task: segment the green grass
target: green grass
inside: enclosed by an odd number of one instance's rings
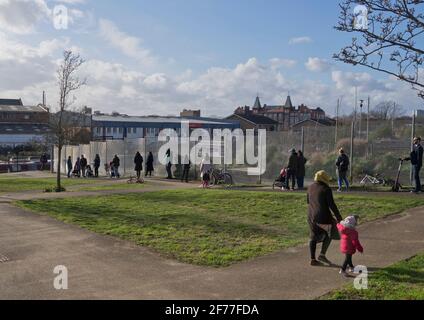
[[[197,190],[186,190],[162,191],[140,194],[116,195],[104,197],[88,197],[76,199],[58,199],[25,201],[17,202],[18,206],[49,215],[67,223],[71,223],[101,234],[116,236],[153,249],[169,257],[193,264],[213,266],[227,266],[233,263],[268,254],[284,248],[291,247],[305,242],[308,237],[308,228],[306,220],[307,208],[305,194],[296,194],[269,192],[256,192],[217,190]],[[345,195],[341,195],[336,197],[343,215],[356,214],[361,215],[361,222],[373,220],[391,214],[398,213],[410,208],[424,205],[424,198],[404,196],[399,198]]]
[[[39,191],[42,192],[49,188],[54,188],[56,185],[56,178],[38,178],[14,177],[12,178],[8,177],[6,178],[0,178],[0,193],[11,192]],[[92,184],[96,183],[92,180],[88,179],[72,179],[62,178],[62,186],[66,188],[78,185]]]
[[[352,284],[340,290],[336,290],[321,298],[331,300],[424,300],[424,253],[405,261],[400,262],[390,267],[380,270],[375,273],[370,275],[368,282],[368,290],[356,290]]]
[[[126,190],[136,190],[141,189],[146,187],[146,183],[140,184],[134,183],[130,184],[125,180],[121,181],[123,182],[102,185],[86,186],[79,187],[76,191],[105,191]]]

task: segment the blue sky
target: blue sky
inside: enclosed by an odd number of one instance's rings
[[[238,106],[253,103],[256,93],[260,94],[263,103],[280,103],[290,91],[295,104],[305,103],[314,107],[320,107],[333,114],[337,98],[344,96],[343,112],[350,112],[353,107],[353,86],[358,85],[361,98],[371,94],[374,104],[387,99],[395,100],[409,110],[423,106],[414,91],[402,83],[365,69],[341,64],[332,60],[332,54],[350,42],[351,35],[337,32],[333,27],[337,22],[339,12],[338,1],[290,0],[245,0],[160,0],[156,1],[112,0],[6,0],[0,2],[0,39],[5,45],[0,51],[0,64],[9,76],[0,78],[0,96],[22,96],[27,103],[37,103],[42,89],[47,91],[50,103],[54,106],[57,99],[54,76],[54,69],[62,51],[67,48],[80,53],[87,61],[81,73],[88,78],[88,86],[77,94],[77,104],[90,106],[97,110],[124,112],[130,114],[177,114],[183,108],[200,108],[207,115],[227,116]],[[51,14],[57,5],[65,5],[71,20],[67,30],[55,30]]]

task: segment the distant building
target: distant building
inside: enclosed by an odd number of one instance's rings
[[[173,129],[180,133],[182,121],[188,121],[191,130],[196,129],[207,129],[211,134],[213,129],[235,129],[240,128],[240,121],[234,121],[208,118],[174,117],[166,117],[156,116],[140,117],[116,114],[110,115],[95,112],[92,116],[92,139],[99,141],[128,139],[147,138],[156,138],[161,130],[166,129]]]
[[[23,145],[35,141],[41,141],[50,130],[49,127],[49,122],[50,116],[49,109],[42,105],[32,106],[24,106],[21,99],[0,99],[0,145],[5,146],[12,146]]]
[[[278,122],[270,118],[260,115],[255,114],[251,111],[249,107],[245,107],[244,112],[237,112],[231,116],[226,119],[230,120],[239,121],[241,128],[244,132],[247,130],[253,130],[257,131],[260,129],[264,129],[268,131],[276,131],[278,127]]]
[[[200,118],[201,116],[201,110],[188,110],[184,109],[180,114],[181,117]]]
[[[277,122],[278,124],[276,128],[277,131],[286,131],[291,130],[292,127],[298,123],[307,120],[320,121],[324,123],[327,118],[324,110],[320,108],[309,108],[303,104],[296,108],[294,107],[290,96],[288,96],[284,105],[278,105],[272,106],[266,105],[262,105],[259,97],[256,98],[253,108],[247,107],[241,107],[235,110],[235,115],[243,115],[250,111],[251,114],[263,116],[271,119]]]

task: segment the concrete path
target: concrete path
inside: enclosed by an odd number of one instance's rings
[[[82,229],[59,222],[51,218],[34,214],[5,203],[0,203],[0,299],[313,299],[341,286],[348,281],[340,277],[337,268],[320,267],[316,268],[308,266],[308,250],[305,245],[221,269],[193,266],[166,259],[149,250],[115,238],[98,235]],[[354,263],[367,265],[371,270],[387,266],[424,250],[424,208],[417,208],[400,215],[361,226],[360,233],[366,252],[364,256],[358,255],[354,257]],[[65,291],[56,291],[53,286],[54,275],[53,268],[59,265],[65,265],[69,271],[69,289]],[[328,255],[334,262],[340,263],[342,258],[338,250],[338,243],[334,243]]]

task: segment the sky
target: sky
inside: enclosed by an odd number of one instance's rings
[[[410,86],[388,76],[332,60],[332,55],[351,42],[352,35],[338,32],[334,28],[338,20],[339,9],[337,0],[317,1],[313,0],[132,0],[0,0],[0,98],[22,98],[27,105],[41,103],[42,91],[46,91],[48,106],[57,107],[58,95],[55,72],[65,49],[81,54],[85,61],[79,72],[80,76],[87,78],[87,85],[75,93],[74,107],[85,106],[104,112],[119,112],[131,115],[177,115],[183,109],[201,109],[204,116],[228,116],[239,106],[252,105],[258,94],[263,104],[283,104],[289,92],[295,105],[305,104],[311,107],[320,107],[333,116],[338,98],[342,98],[342,113],[350,113],[355,105],[354,87],[358,86],[359,98],[366,100],[370,95],[373,106],[385,100],[394,100],[408,111],[424,108],[423,101]],[[59,8],[66,8],[68,19],[67,28],[57,20]]]

